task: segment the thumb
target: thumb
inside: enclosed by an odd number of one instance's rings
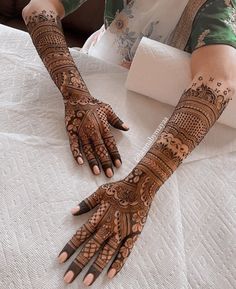
[[[99,188],[98,190],[82,201],[75,207],[71,209],[71,213],[75,216],[81,215],[88,212],[94,208],[100,203],[101,199],[101,193]]]
[[[108,121],[112,126],[116,128],[124,131],[128,131],[129,129],[129,128],[117,115],[112,109],[107,116]]]

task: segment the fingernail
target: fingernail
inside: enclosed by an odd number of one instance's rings
[[[100,170],[98,166],[96,164],[93,168],[93,171],[95,175],[96,175],[100,174]]]
[[[108,177],[112,177],[113,176],[113,172],[111,168],[109,168],[106,170],[106,174]]]
[[[80,209],[80,207],[78,206],[76,207],[71,209],[71,213],[74,215],[78,213]]]
[[[115,276],[116,272],[116,271],[113,267],[110,271],[109,269],[108,276],[109,278],[113,278]]]
[[[122,127],[127,130],[130,128],[125,124],[123,122]]]
[[[89,273],[85,278],[83,281],[83,283],[87,286],[88,286],[93,282],[94,276],[92,273]]]
[[[122,164],[120,160],[118,159],[116,159],[115,162],[114,162],[116,167],[119,168],[121,165]]]
[[[70,271],[65,275],[64,280],[66,283],[70,283],[72,280],[74,276],[74,272],[72,271]]]
[[[58,260],[60,264],[65,262],[68,256],[69,255],[65,252],[63,252],[63,254],[62,252],[58,258]]]
[[[84,162],[82,158],[80,157],[78,157],[77,160],[80,165],[82,165]]]

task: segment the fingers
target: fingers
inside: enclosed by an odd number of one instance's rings
[[[112,126],[116,128],[124,131],[128,131],[129,129],[129,127],[125,124],[124,123],[116,114],[110,106],[109,107],[107,113],[107,117],[108,121]]]
[[[83,151],[85,155],[91,169],[94,174],[96,175],[100,174],[100,172],[99,165],[93,150],[92,146],[89,141],[88,139],[82,141],[82,145]]]
[[[90,218],[87,223],[82,226],[73,236],[71,239],[65,246],[62,250],[59,255],[59,262],[62,263],[69,259],[80,246],[83,243],[94,233],[101,220],[108,209],[109,208],[109,204],[107,203],[103,203],[94,214]]]
[[[82,165],[84,163],[81,151],[80,150],[80,145],[78,137],[76,134],[69,132],[68,133],[70,145],[71,150],[74,157],[76,161],[79,165]]]
[[[98,230],[95,234],[85,245],[80,252],[76,258],[69,267],[65,274],[64,279],[65,283],[71,283],[78,275],[86,265],[91,259],[98,251],[107,238],[109,238],[112,233],[112,231],[109,227],[104,225]]]
[[[125,263],[132,250],[133,247],[138,237],[138,235],[136,234],[132,236],[127,238],[124,242],[122,246],[120,248],[116,257],[110,267],[108,271],[108,277],[111,278],[112,278],[121,270]]]
[[[104,190],[100,188],[98,190],[85,199],[81,202],[74,208],[71,211],[74,216],[80,215],[86,213],[97,206],[101,201],[103,193]]]
[[[120,154],[119,153],[118,148],[117,148],[115,139],[111,133],[110,131],[109,131],[104,134],[106,135],[103,135],[103,139],[107,149],[109,153],[113,163],[117,168],[121,166],[122,163]]]
[[[85,224],[78,230],[76,232],[71,239],[65,246],[60,253],[58,258],[60,263],[63,263],[70,258],[83,242],[89,238],[94,231],[95,229],[88,223],[86,224]]]
[[[112,162],[110,156],[101,136],[96,136],[96,138],[93,137],[91,138],[93,143],[94,149],[99,160],[105,173],[108,178],[112,177],[114,173],[112,167]]]
[[[97,278],[101,273],[105,267],[109,262],[114,255],[119,245],[119,243],[115,237],[111,237],[100,252],[97,258],[90,268],[89,269],[84,279],[84,283],[88,286],[92,284]]]

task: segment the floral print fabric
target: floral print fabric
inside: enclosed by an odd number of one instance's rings
[[[188,23],[190,27],[189,33],[181,32],[185,30],[183,25],[179,28],[180,33],[177,38],[181,40],[182,36],[181,33],[185,34],[186,40],[181,42],[185,44],[180,47],[176,47],[187,51],[191,53],[196,49],[205,45],[216,44],[227,44],[236,47],[236,0],[177,0],[173,1],[155,0],[105,0],[104,21],[104,25],[87,39],[81,51],[98,58],[127,67],[131,64],[137,48],[143,36],[174,46],[176,45],[170,41],[171,34],[178,25],[178,20],[182,16],[183,24]],[[87,0],[61,0],[64,5],[67,14],[74,9],[82,4]],[[193,19],[185,21],[185,14]],[[174,4],[175,9],[172,8]]]
[[[186,46],[185,51],[192,52],[196,49],[206,45],[215,44],[224,44],[229,45],[236,48],[236,0],[211,0],[206,2],[206,4],[202,6],[197,15],[194,21],[191,35]]]

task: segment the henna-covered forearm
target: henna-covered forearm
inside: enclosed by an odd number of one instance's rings
[[[167,123],[160,135],[151,148],[138,164],[137,167],[152,177],[158,188],[170,177],[182,162],[194,149],[202,140],[223,112],[232,97],[232,91],[223,83],[212,77],[205,78],[201,76],[197,76],[193,81],[191,87],[185,90]]]
[[[25,17],[25,22],[37,51],[54,82],[61,92],[64,97],[67,98],[71,95],[76,95],[77,98],[91,98],[89,91],[78,70],[70,53],[63,32],[60,17],[53,11],[48,11],[44,10],[40,12],[36,11]]]
[[[76,66],[68,48],[66,42],[62,29],[60,18],[55,11],[44,10],[40,12],[35,11],[28,14],[24,18],[33,42],[38,52],[38,53],[56,85],[62,94],[64,99],[65,109],[65,122],[73,155],[78,164],[83,164],[83,159],[82,150],[87,159],[92,171],[96,175],[100,173],[100,164],[108,177],[113,177],[113,172],[112,165],[119,167],[121,164],[121,158],[118,151],[115,140],[110,131],[110,125],[122,130],[129,130],[114,112],[111,106],[98,100],[91,95]]]
[[[87,272],[83,282],[87,285],[91,285],[107,265],[114,256],[107,275],[112,278],[122,269],[133,247],[145,224],[151,204],[156,192],[161,186],[174,172],[182,162],[202,140],[224,110],[231,98],[232,93],[229,88],[225,88],[226,84],[218,82],[212,78],[208,79],[203,79],[203,77],[198,77],[193,82],[190,88],[185,90],[161,134],[142,160],[138,164],[127,177],[120,181],[103,185],[97,191],[81,202],[71,211],[75,215],[79,215],[87,212],[96,207],[98,209],[83,226],[79,228],[62,250],[59,256],[59,261],[62,263],[69,259],[80,246],[84,244],[82,249],[68,268],[64,277],[65,282],[71,283],[83,269],[90,260],[99,252],[95,260]]]

